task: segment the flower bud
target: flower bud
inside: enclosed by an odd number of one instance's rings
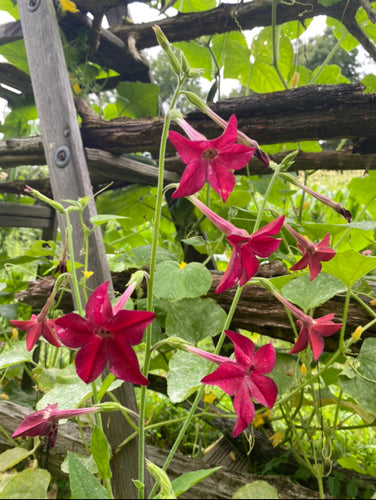
[[[158,25],[153,25],[153,29],[159,44],[166,54],[172,69],[177,76],[180,77],[182,70],[182,66],[178,59],[172,50],[169,42],[162,30]]]

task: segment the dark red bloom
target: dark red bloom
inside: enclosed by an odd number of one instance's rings
[[[71,313],[55,320],[55,328],[59,339],[66,346],[72,348],[80,348],[75,359],[77,373],[84,382],[89,383],[95,380],[104,370],[108,362],[110,371],[119,379],[136,384],[147,385],[149,381],[140,371],[136,354],[131,346],[141,344],[145,328],[154,320],[155,314],[151,312],[132,310],[121,310],[134,288],[134,283],[127,288],[119,302],[112,308],[108,294],[109,281],[98,287],[89,298],[85,310],[86,319],[75,313]]]
[[[276,399],[278,390],[274,381],[265,375],[273,370],[276,360],[276,353],[271,343],[260,347],[256,353],[254,343],[248,338],[236,332],[225,330],[226,334],[234,344],[235,361],[229,359],[219,355],[211,354],[191,346],[185,346],[186,350],[203,358],[220,365],[214,372],[204,377],[201,382],[205,384],[218,386],[230,396],[234,396],[233,405],[237,418],[232,436],[236,437],[247,428],[254,418],[255,410],[252,398],[262,405],[272,408]]]
[[[333,322],[334,313],[329,314],[319,318],[314,319],[304,313],[278,293],[274,292],[275,297],[288,308],[293,315],[297,318],[296,322],[300,329],[298,337],[293,347],[289,352],[290,354],[294,354],[305,349],[309,344],[312,350],[314,360],[317,361],[325,347],[324,337],[330,336],[338,332],[342,328],[342,324]]]
[[[55,445],[58,431],[58,421],[61,419],[65,419],[74,417],[89,413],[97,412],[98,408],[96,407],[68,410],[57,410],[58,402],[52,405],[48,405],[45,409],[33,413],[27,416],[13,434],[11,438],[16,438],[22,436],[30,437],[41,436],[47,436],[49,444],[52,448]]]
[[[299,234],[287,224],[284,225],[291,234],[296,238],[298,247],[303,253],[303,257],[289,269],[293,271],[301,270],[308,266],[310,270],[310,282],[321,272],[322,267],[321,262],[325,262],[331,260],[336,254],[335,250],[328,246],[330,238],[330,234],[328,232],[320,243],[314,244]]]
[[[47,342],[57,347],[61,347],[53,328],[54,328],[55,319],[46,319],[47,312],[44,307],[38,315],[32,314],[30,320],[23,321],[21,320],[10,320],[11,324],[22,331],[26,331],[26,346],[28,351],[31,351],[34,346],[40,337],[43,336]]]
[[[227,200],[235,185],[235,178],[232,170],[238,170],[244,167],[250,160],[255,150],[254,146],[250,147],[237,143],[237,121],[235,115],[232,115],[224,132],[220,137],[210,140],[195,130],[183,119],[177,121],[187,133],[189,139],[174,131],[169,131],[169,138],[186,166],[178,189],[173,193],[172,198],[177,198],[191,195],[197,193],[207,181],[221,197],[224,203]]]
[[[279,217],[254,233],[250,235],[246,230],[238,228],[213,212],[195,197],[191,196],[190,201],[212,221],[227,237],[227,241],[232,245],[233,249],[228,266],[215,292],[220,293],[232,287],[238,282],[241,287],[250,279],[254,276],[258,269],[259,265],[257,257],[267,258],[279,248],[281,238],[273,238],[280,230],[283,224],[285,215]]]

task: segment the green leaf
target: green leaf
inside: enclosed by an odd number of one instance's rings
[[[273,500],[279,498],[277,490],[267,482],[263,480],[257,480],[243,486],[234,493],[231,499],[268,499]]]
[[[70,452],[68,451],[69,480],[71,492],[71,499],[107,499],[109,498],[107,490],[102,485],[98,479],[84,467],[80,461]]]
[[[362,84],[367,88],[363,91],[366,93],[375,93],[376,91],[376,75],[370,74],[368,74],[361,79]]]
[[[375,357],[376,343],[376,338],[366,338],[363,342],[358,357],[351,363],[355,363],[356,370],[360,373],[350,378],[343,375],[339,376],[339,384],[345,393],[356,400],[364,409],[376,417],[376,400],[374,396],[376,387],[376,361]]]
[[[181,268],[178,262],[174,261],[167,261],[159,263],[156,267],[154,282],[154,296],[161,299],[167,299],[171,301],[177,301],[182,299],[199,297],[207,293],[212,283],[212,277],[210,272],[203,264],[196,262],[189,263],[185,267]]]
[[[117,85],[117,90],[120,97],[117,101],[117,105],[119,110],[119,116],[127,116],[136,119],[148,116],[158,116],[158,103],[159,87],[155,84],[139,82],[122,82]]]
[[[101,479],[110,479],[112,476],[110,465],[110,461],[112,457],[111,448],[103,431],[96,425],[91,435],[91,440],[90,449],[98,469],[98,474]]]
[[[176,47],[182,51],[188,62],[191,68],[200,68],[204,70],[202,76],[210,81],[212,80],[213,76],[213,65],[211,56],[208,48],[201,46],[194,42],[184,42],[180,42],[174,43],[174,47]]]
[[[128,219],[128,217],[112,214],[99,214],[101,215],[92,216],[89,221],[97,225],[101,225],[110,221],[121,219]]]
[[[71,452],[70,453],[72,456],[73,454],[75,458],[80,461],[83,466],[90,472],[95,475],[98,471],[97,466],[92,455],[83,455]],[[68,475],[69,471],[68,457],[67,455],[61,465],[61,471]]]
[[[278,390],[278,394],[282,394],[293,388],[295,382],[294,378],[288,375],[292,369],[294,372],[296,365],[296,361],[292,355],[277,352],[276,359],[276,364],[271,373],[266,376],[270,377],[277,384]]]
[[[178,336],[192,343],[196,343],[205,338],[219,334],[222,330],[226,319],[226,312],[218,305],[214,299],[209,298],[205,299],[197,298],[195,299],[186,299],[169,304],[168,307],[169,312],[166,318],[166,336]]]
[[[24,342],[18,342],[9,348],[5,347],[1,354],[0,363],[0,370],[23,362],[32,362],[32,351],[27,351],[26,346]]]
[[[172,403],[178,403],[184,400],[197,390],[201,384],[201,380],[208,372],[210,362],[197,356],[181,351],[177,351],[172,357],[169,363],[169,370],[167,378],[167,389],[168,395]]]
[[[173,6],[174,8],[183,13],[199,11],[203,11],[215,8],[216,6],[216,0],[178,0]]]
[[[315,84],[323,84],[346,83],[350,83],[346,77],[342,75],[339,66],[333,64],[325,66],[322,70],[321,66],[316,68],[315,69],[312,74],[312,78],[314,78],[316,74],[320,71],[319,76],[315,80]]]
[[[43,499],[47,498],[47,492],[51,477],[48,471],[44,469],[34,469],[28,468],[16,474],[13,478],[9,480],[0,494],[0,499]]]
[[[215,468],[197,470],[188,472],[183,474],[172,481],[172,487],[174,492],[177,497],[199,482],[208,477],[216,472],[222,468],[220,467],[213,467]]]
[[[17,315],[17,307],[18,307],[16,303],[12,304],[10,304],[0,305],[0,316],[2,316],[7,319],[15,319]]]
[[[346,286],[350,287],[356,283],[361,278],[366,275],[372,270],[376,268],[376,257],[371,257],[362,255],[352,250],[348,250],[342,253],[338,253],[328,262],[323,262],[323,271],[339,278]]]
[[[353,470],[361,474],[366,474],[365,470],[361,468],[357,460],[354,456],[347,456],[345,457],[341,457],[337,459],[338,464],[343,468]]]
[[[8,12],[15,20],[18,20],[19,18],[18,8],[15,1],[9,0],[0,0],[0,10]]]
[[[299,276],[291,281],[282,288],[282,294],[286,299],[300,307],[305,312],[312,308],[318,307],[319,306],[338,294],[346,291],[346,287],[341,280],[329,274],[321,272],[314,280],[310,281],[309,277],[309,273]]]
[[[8,469],[13,467],[33,453],[23,448],[17,447],[13,448],[7,450],[0,454],[0,473]]]
[[[29,75],[29,70],[25,48],[24,41],[22,40],[18,40],[7,44],[0,46],[0,54],[5,57],[6,60],[28,75]]]

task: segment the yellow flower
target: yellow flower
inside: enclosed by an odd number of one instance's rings
[[[13,340],[17,340],[18,338],[18,330],[16,328],[12,328],[12,338]]]
[[[82,271],[83,274],[85,279],[87,279],[91,277],[94,273],[93,271]]]
[[[372,306],[376,306],[376,299],[374,299],[370,301],[370,305]]]
[[[4,393],[0,393],[0,400],[9,400],[9,396],[8,395]]]
[[[76,13],[79,12],[79,9],[77,9],[76,5],[73,1],[69,0],[60,0],[61,8],[62,6],[63,11],[67,11],[72,13]]]
[[[300,368],[302,374],[305,375],[307,374],[307,368],[305,364],[303,363]]]
[[[213,392],[214,391],[210,391],[210,393],[204,395],[203,399],[205,403],[212,404],[216,398],[216,397]]]
[[[73,90],[75,93],[76,94],[81,94],[81,88],[79,84],[77,83],[79,82],[75,82],[73,85]]]
[[[358,326],[352,334],[352,339],[355,341],[359,339],[361,335],[363,330],[361,326]]]
[[[270,437],[270,439],[272,442],[272,446],[275,447],[280,443],[284,436],[284,430],[283,432],[282,430],[277,432]]]
[[[254,427],[256,428],[264,424],[265,421],[262,415],[256,413],[254,418],[253,423]]]
[[[179,266],[182,270],[185,266],[186,268],[187,263],[183,262],[182,261],[179,265]]]

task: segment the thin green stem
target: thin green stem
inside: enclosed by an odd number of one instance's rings
[[[159,231],[163,200],[164,168],[166,148],[170,124],[172,119],[171,114],[171,110],[174,109],[178,97],[186,77],[182,76],[178,80],[176,89],[170,104],[170,110],[164,121],[160,144],[159,165],[157,190],[154,222],[151,261],[149,272],[149,276],[147,296],[147,311],[153,311],[153,289],[156,264],[156,257],[158,245]],[[146,386],[142,386],[141,390],[140,407],[139,432],[139,452],[138,477],[140,484],[138,491],[139,499],[144,499],[145,458],[145,438],[144,425],[146,406],[146,400],[147,390]],[[151,324],[146,328],[145,343],[145,356],[143,372],[146,377],[149,370],[151,355]]]
[[[288,86],[280,71],[278,64],[279,44],[279,40],[280,36],[281,26],[278,26],[276,22],[276,11],[279,0],[272,0],[272,37],[273,59],[273,66],[282,84],[287,91]]]
[[[68,241],[69,255],[71,267],[71,275],[72,287],[76,303],[77,310],[79,315],[84,316],[84,311],[81,298],[80,290],[75,267],[74,251],[72,231],[72,226],[70,222],[69,215],[67,211],[65,211],[66,222],[67,226],[66,231],[66,236]]]

